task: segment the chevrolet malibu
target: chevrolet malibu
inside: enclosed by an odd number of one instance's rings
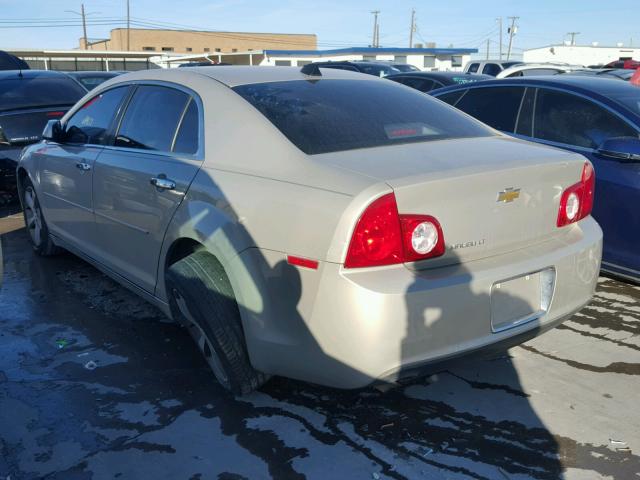
[[[26,225],[36,254],[48,257],[63,248],[74,252],[160,308],[190,331],[220,384],[235,394],[248,393],[276,374],[334,387],[355,388],[423,373],[427,368],[475,352],[515,345],[558,324],[588,303],[593,293],[601,256],[601,229],[590,216],[594,182],[593,167],[580,155],[507,137],[443,103],[395,82],[335,69],[225,66],[139,72],[107,81],[88,94],[60,120],[48,123],[43,141],[26,149],[17,169]]]

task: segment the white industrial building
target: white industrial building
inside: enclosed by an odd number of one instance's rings
[[[551,45],[543,47],[526,50],[523,54],[523,62],[556,62],[588,66],[593,65],[604,65],[617,60],[625,60],[629,59],[640,60],[640,48],[636,48],[620,46],[615,47],[594,45],[587,46],[583,45]]]
[[[470,59],[471,54],[477,53],[477,49],[450,48],[386,48],[354,47],[341,49],[323,50],[266,50],[226,53],[218,53],[183,56],[168,56],[155,61],[164,67],[173,67],[188,61],[210,61],[237,65],[300,66],[313,62],[324,61],[352,61],[383,60],[409,64],[417,67],[421,70],[461,71],[463,67]]]

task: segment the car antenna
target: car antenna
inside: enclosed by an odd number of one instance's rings
[[[322,74],[318,65],[314,63],[310,63],[305,65],[304,65],[300,71],[305,75],[312,76],[322,76]]]

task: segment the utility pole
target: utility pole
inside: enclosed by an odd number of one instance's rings
[[[84,49],[87,50],[88,48],[88,40],[86,24],[86,17],[90,15],[100,13],[100,12],[85,13],[84,4],[81,4],[81,11],[79,12],[71,10],[65,10],[65,12],[72,13],[81,16],[83,29],[83,37]]]
[[[127,51],[130,51],[130,1],[126,0],[127,20]]]
[[[503,34],[502,27],[502,17],[498,17],[496,20],[499,24],[499,59],[502,60],[502,32]]]
[[[575,45],[575,36],[580,34],[580,32],[569,32],[566,34],[571,36],[571,38],[570,45]]]
[[[86,51],[88,48],[88,43],[86,25],[86,20],[85,15],[84,4],[81,4],[81,13],[83,28],[84,48]]]
[[[380,12],[379,10],[375,10],[370,12],[374,15],[374,19],[373,36],[372,47],[377,48],[378,44],[378,37],[379,33],[378,28],[378,16]]]
[[[489,60],[490,42],[490,39],[487,39],[486,52],[486,60]]]
[[[413,48],[413,35],[415,31],[415,9],[412,9],[411,16],[411,23],[409,41],[409,48]]]
[[[512,46],[513,38],[516,32],[516,28],[515,23],[518,18],[519,20],[519,17],[514,16],[512,17],[508,17],[508,19],[511,19],[511,26],[509,29],[509,35],[510,33],[509,40],[507,56],[507,60],[511,59],[510,58],[511,50]]]

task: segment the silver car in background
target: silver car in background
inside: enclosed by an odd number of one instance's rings
[[[601,254],[602,231],[590,215],[594,180],[592,167],[582,156],[506,137],[443,103],[397,83],[346,71],[303,67],[205,67],[137,72],[105,82],[80,101],[60,122],[49,122],[43,141],[26,150],[17,169],[25,217],[35,251],[46,257],[62,247],[76,253],[185,324],[198,344],[220,383],[234,393],[247,393],[274,374],[341,388],[354,388],[422,373],[426,367],[477,351],[516,344],[559,324],[589,302],[594,291]]]

